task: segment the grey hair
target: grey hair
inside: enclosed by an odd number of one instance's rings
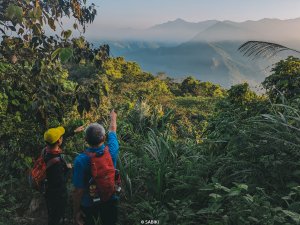
[[[105,130],[103,126],[97,123],[91,123],[85,130],[85,136],[86,140],[90,146],[95,146],[99,144],[104,141],[105,134]]]

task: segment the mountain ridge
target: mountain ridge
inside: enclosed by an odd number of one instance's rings
[[[238,52],[238,47],[245,42],[251,40],[255,40],[275,42],[299,49],[300,45],[300,18],[286,20],[272,19],[267,18],[256,21],[247,21],[241,22],[209,20],[211,24],[203,22],[197,23],[192,23],[179,19],[161,24],[148,29],[142,33],[148,37],[144,39],[142,35],[130,42],[113,42],[111,48],[114,56],[123,56],[128,60],[135,61],[141,65],[143,70],[153,73],[164,72],[171,77],[178,78],[193,74],[198,79],[218,83],[226,87],[240,82],[247,81],[253,85],[259,85],[270,72],[270,66],[280,59],[267,60],[263,59],[252,61]],[[186,35],[178,36],[186,31]],[[284,54],[281,60],[288,55]],[[188,24],[192,26],[185,26]],[[199,26],[200,30],[196,27]]]

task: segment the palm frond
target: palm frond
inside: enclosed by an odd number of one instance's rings
[[[293,49],[287,47],[279,44],[269,42],[259,41],[249,41],[240,46],[238,50],[245,56],[252,57],[254,58],[259,57],[270,58],[283,51],[292,51],[298,53],[300,53],[300,51]]]

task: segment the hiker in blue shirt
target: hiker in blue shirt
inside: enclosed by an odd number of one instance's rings
[[[100,219],[104,225],[115,225],[117,221],[118,212],[117,208],[118,198],[116,195],[112,195],[108,201],[98,204],[94,204],[89,192],[89,181],[91,177],[91,170],[89,153],[95,153],[103,155],[105,147],[106,147],[104,143],[106,138],[103,126],[97,123],[91,123],[86,129],[85,134],[85,138],[89,146],[86,148],[86,152],[79,155],[75,158],[73,174],[73,183],[74,187],[73,200],[73,208],[75,224],[80,225],[94,225]],[[111,118],[108,136],[108,148],[114,167],[116,167],[116,164],[119,150],[119,146],[116,133],[117,126],[116,122],[117,116],[113,109],[109,116]]]

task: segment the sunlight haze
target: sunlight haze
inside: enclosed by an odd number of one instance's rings
[[[147,28],[160,23],[180,18],[190,22],[197,22],[210,19],[223,20],[230,20],[238,22],[249,20],[257,20],[265,18],[270,18],[287,19],[300,17],[300,1],[296,0],[253,0],[249,1],[243,0],[150,0],[89,0],[97,5],[98,14],[93,26],[97,25],[103,27]]]

